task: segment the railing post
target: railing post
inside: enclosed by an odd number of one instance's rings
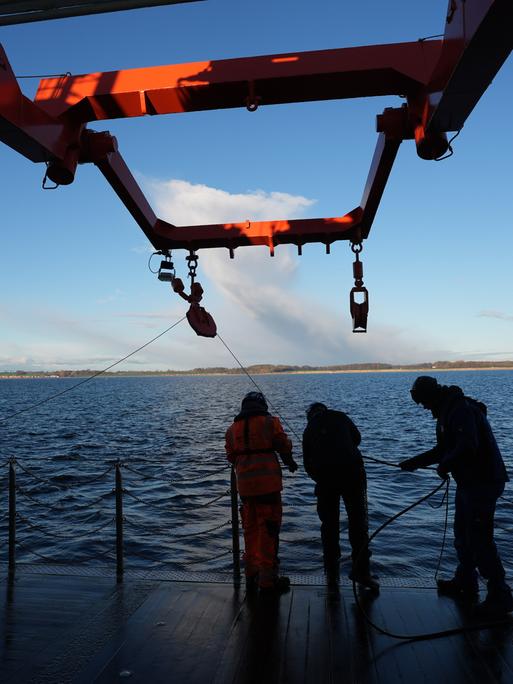
[[[121,463],[119,458],[115,465],[115,489],[116,511],[116,570],[117,580],[122,581],[124,569],[123,548],[123,509]]]
[[[234,578],[234,583],[237,587],[240,583],[240,554],[239,531],[239,521],[238,498],[235,470],[232,465],[231,472],[231,484],[230,488],[231,496],[231,513],[232,535],[233,574]]]
[[[9,492],[8,543],[8,573],[10,577],[13,577],[15,573],[15,565],[16,561],[15,557],[16,537],[16,483],[15,458],[13,457],[9,459]]]

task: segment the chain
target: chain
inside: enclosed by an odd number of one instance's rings
[[[145,473],[124,463],[122,466],[127,470],[137,475],[144,480],[153,480],[160,481],[164,480],[177,485],[183,483],[201,481],[212,475],[218,474],[228,469],[231,466],[226,465],[221,468],[220,469],[190,478],[171,478],[164,475],[157,476]]]
[[[198,257],[192,249],[189,254],[186,258],[188,265],[189,270],[188,275],[191,280],[191,286],[194,282],[196,277],[196,273],[198,265]]]
[[[72,538],[73,540],[88,537],[104,529],[114,521],[113,517],[95,529],[89,531],[80,535],[72,534],[72,536],[59,534],[53,532],[49,532],[42,527],[32,522],[18,513],[15,515],[20,521],[44,535],[54,538],[64,539],[68,539]]]
[[[115,467],[111,465],[105,470],[96,476],[88,479],[78,480],[65,484],[57,483],[48,479],[40,477],[17,461],[16,462],[17,466],[24,472],[39,482],[45,484],[65,490],[67,489],[71,489],[76,486],[80,486],[93,483],[102,479]]]
[[[184,507],[180,504],[179,506],[171,504],[161,505],[153,502],[149,503],[140,497],[134,494],[128,489],[123,489],[123,492],[136,501],[147,506],[151,509],[152,508],[167,512],[167,511],[179,509],[184,511]],[[216,502],[222,498],[230,494],[230,490],[226,490],[228,491],[223,492],[218,496],[213,499],[206,502],[202,504],[198,504],[194,506],[195,509],[202,508],[206,507]]]
[[[60,502],[53,504],[42,500],[30,494],[18,484],[16,486],[16,491],[33,503],[37,505],[42,506],[48,509],[61,512],[66,509],[66,505]],[[89,509],[100,503],[104,503],[106,498],[114,494],[114,490],[110,490],[93,500],[83,504],[81,504],[74,502],[72,506],[74,510],[79,509],[77,510]]]
[[[90,556],[79,560],[57,559],[50,558],[35,551],[30,549],[17,539],[16,542],[16,546],[17,546],[26,552],[39,558],[46,563],[58,565],[79,565],[94,560],[102,559],[106,557],[115,550],[114,548],[110,548],[93,556]],[[113,560],[112,556],[110,560]]]
[[[153,559],[132,549],[125,554],[128,556],[132,555],[143,560],[162,566],[176,566],[179,568],[185,568],[191,565],[202,563],[206,563],[210,561],[218,559],[232,553],[232,549],[229,549],[219,554],[206,559],[201,559],[184,563],[179,563],[175,560],[163,560]]]
[[[173,535],[171,541],[199,536],[216,531],[231,524],[231,519],[208,529],[203,530],[187,534],[177,535]],[[168,528],[149,528],[148,526],[141,524],[135,522],[124,516],[124,520],[128,525],[138,529],[143,529],[149,534],[153,535],[155,532],[159,533],[163,531],[168,532]]]

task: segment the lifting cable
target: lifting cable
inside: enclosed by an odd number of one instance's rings
[[[377,631],[386,636],[405,641],[420,641],[438,638],[495,627],[511,622],[508,616],[498,620],[489,622],[480,622],[473,625],[468,625],[434,632],[415,634],[399,634],[385,629],[376,624],[369,616],[363,607],[358,595],[357,584],[353,577],[353,593],[356,605],[367,623]],[[445,545],[448,518],[449,492],[450,480],[448,476],[430,492],[389,518],[371,534],[368,541],[360,551],[358,555],[366,551],[373,539],[384,529],[400,517],[433,496],[445,486],[446,490],[441,505],[445,502],[445,521],[442,545],[435,576],[435,580],[439,570]],[[398,464],[393,464],[398,468]]]
[[[404,641],[418,641],[439,638],[472,631],[499,626],[510,622],[508,617],[496,621],[458,627],[435,632],[416,634],[398,634],[387,630],[374,623],[361,604],[358,596],[357,583],[353,577],[353,593],[357,607],[368,624],[381,634]],[[446,542],[448,523],[450,478],[448,476],[430,492],[389,518],[371,534],[366,545],[361,549],[359,555],[367,549],[374,538],[384,529],[400,517],[430,498],[445,487],[444,495],[440,504],[432,507],[440,507],[445,503],[445,515],[443,537],[435,575],[436,580],[440,569]],[[217,336],[259,392],[265,395],[260,387],[218,333]],[[400,464],[368,456],[363,456],[364,459],[392,467],[400,468]],[[287,420],[283,418],[272,404],[266,397],[268,403],[296,437],[299,441],[298,436]],[[422,468],[422,470],[435,470],[430,466]]]
[[[394,638],[407,641],[417,641],[431,639],[500,625],[509,622],[508,618],[490,623],[482,623],[471,626],[459,627],[436,632],[412,635],[397,634],[384,629],[374,623],[365,611],[359,599],[356,582],[353,578],[353,592],[357,606],[368,624],[382,634]],[[6,422],[16,416],[40,406],[75,389],[106,372],[148,346],[181,323],[186,317],[184,316],[147,342],[107,367],[99,371],[64,390],[0,419],[0,424]],[[448,505],[449,477],[428,493],[387,520],[372,533],[366,545],[361,549],[360,553],[366,550],[372,541],[380,532],[397,519],[430,498],[445,486],[446,490],[440,506],[446,503],[444,532],[441,550],[435,576],[435,580],[439,570],[445,545],[448,517]],[[261,388],[239,360],[218,332],[216,335],[258,391],[265,395]],[[272,403],[266,398],[272,409],[288,427],[294,436],[299,440],[299,436],[287,420],[283,417]],[[363,457],[368,460],[390,466],[399,467],[399,464],[370,457]],[[110,553],[110,548],[105,554]],[[23,545],[18,542],[19,547]],[[222,554],[226,555],[229,551]],[[23,522],[27,522],[24,518]]]
[[[262,389],[243,365],[217,331],[216,336],[221,342],[235,360],[242,370],[252,383],[263,396],[265,396],[267,402],[274,412],[289,429],[299,442],[301,442],[300,438],[296,432],[290,424],[280,413],[267,397]]]
[[[0,418],[0,424],[5,423],[16,416],[28,411],[30,411],[50,401],[67,393],[105,373],[148,346],[167,333],[187,318],[184,316],[166,329],[139,347],[107,367],[63,390],[42,400],[8,415],[4,418]]]

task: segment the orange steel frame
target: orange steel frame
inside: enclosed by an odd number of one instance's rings
[[[0,47],[0,139],[32,161],[47,163],[47,178],[58,184],[72,183],[78,163],[95,163],[157,250],[227,247],[230,251],[245,245],[267,245],[272,255],[277,244],[294,244],[298,246],[315,241],[328,245],[337,240],[360,241],[368,236],[399,147],[403,139],[415,139],[418,155],[425,159],[437,159],[448,150],[446,131],[458,131],[512,50],[513,4],[510,0],[449,0],[444,39],[225,60],[42,79],[34,101],[23,96],[4,52]],[[339,217],[280,221],[265,221],[195,226],[175,226],[157,218],[118,150],[116,139],[107,132],[99,133],[86,128],[88,121],[247,106],[249,110],[273,104],[398,94],[406,99],[403,107],[386,109],[377,119],[378,139],[361,202],[355,209]]]

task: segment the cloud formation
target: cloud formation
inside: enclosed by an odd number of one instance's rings
[[[245,193],[230,193],[224,190],[177,179],[169,180],[145,180],[145,184],[156,201],[159,216],[174,225],[190,225],[216,223],[294,218],[301,218],[307,209],[314,204],[315,200],[280,192],[267,193],[261,190],[249,191]]]
[[[220,306],[213,310],[221,336],[225,335],[248,363],[268,362],[318,365],[368,361],[389,361],[420,360],[426,358],[424,346],[405,336],[403,331],[392,326],[377,328],[367,335],[354,335],[351,331],[346,302],[334,311],[320,292],[311,294],[312,287],[304,293],[298,282],[298,267],[307,267],[308,256],[297,259],[293,248],[281,246],[272,260],[266,248],[238,248],[234,260],[229,259],[227,249],[200,251],[200,279],[205,281],[205,274],[210,282],[205,295],[205,305],[207,309],[212,285],[221,299]],[[304,217],[316,200],[284,193],[256,191],[232,194],[226,191],[180,180],[156,181],[147,182],[159,215],[177,225],[202,224],[243,220],[265,220]]]
[[[506,314],[502,312],[494,310],[484,310],[476,314],[480,317],[490,318],[495,319],[509,321],[513,321],[513,315]]]
[[[226,249],[201,250],[198,276],[206,291],[202,303],[214,316],[221,336],[244,365],[256,363],[279,363],[299,365],[327,365],[371,361],[396,363],[422,361],[428,358],[451,358],[451,353],[429,352],[427,340],[399,327],[378,325],[373,314],[367,335],[354,335],[351,331],[347,289],[342,289],[338,297],[339,271],[333,256],[325,262],[333,276],[319,288],[318,279],[324,266],[319,263],[319,250],[312,247],[298,260],[292,247],[279,246],[273,259],[265,247],[238,248],[232,261]],[[126,281],[124,291],[113,286],[90,312],[46,306],[36,302],[19,312],[14,305],[0,310],[0,318],[9,323],[11,341],[6,336],[0,346],[0,369],[100,368],[109,365],[146,342],[185,314],[187,306],[178,296],[166,293],[157,309],[145,308],[146,296],[134,298],[134,287]],[[314,199],[277,192],[252,191],[236,193],[174,179],[146,182],[159,215],[177,224],[208,223],[305,217],[315,203]],[[180,326],[125,361],[120,368],[179,369],[212,366],[236,366],[234,359],[218,339],[198,338],[184,321]],[[184,265],[183,252],[175,255],[175,265],[183,276]],[[122,305],[134,299],[134,308],[127,310]]]

